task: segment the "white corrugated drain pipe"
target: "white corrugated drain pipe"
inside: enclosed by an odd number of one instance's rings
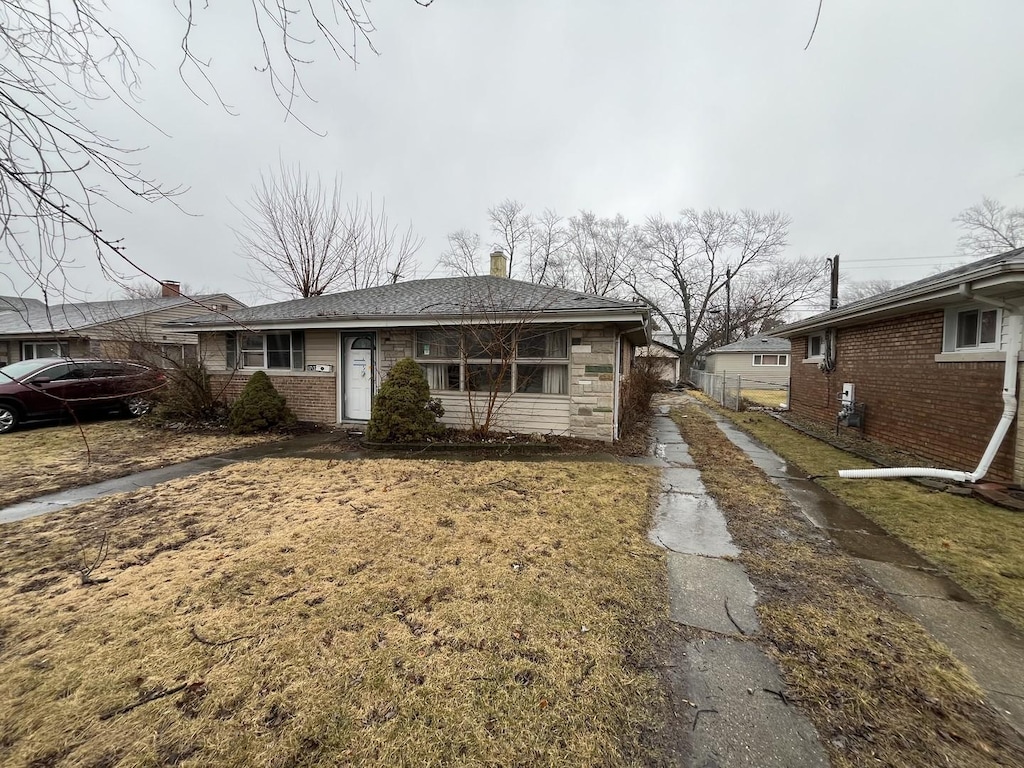
[[[976,482],[985,476],[1014,418],[1017,408],[1017,374],[1022,328],[1024,317],[1015,309],[1009,317],[1007,346],[1002,394],[1003,402],[1003,411],[999,422],[977,467],[973,472],[917,467],[869,469],[865,470],[839,470],[840,478],[859,479],[915,477],[926,477],[949,480],[957,482]]]

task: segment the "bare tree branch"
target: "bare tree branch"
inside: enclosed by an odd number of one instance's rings
[[[413,233],[411,226],[400,235],[397,225],[392,226],[383,204],[361,203],[358,198],[346,208],[343,203],[341,180],[336,177],[331,184],[303,171],[299,165],[287,166],[282,163],[275,175],[263,173],[244,214],[244,225],[236,234],[242,253],[253,262],[249,279],[258,290],[272,297],[282,293],[305,298],[331,291],[366,288],[407,278],[415,266],[414,257],[423,240]]]
[[[953,220],[963,232],[958,241],[959,251],[963,256],[976,259],[1024,246],[1024,208],[1009,208],[995,200],[985,197],[981,202],[970,207],[959,213]]]

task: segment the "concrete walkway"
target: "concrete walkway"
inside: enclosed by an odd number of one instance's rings
[[[1024,636],[991,609],[977,603],[963,590],[908,546],[804,476],[792,473],[783,459],[721,417],[716,417],[719,428],[738,447],[779,487],[813,524],[856,560],[859,565],[904,612],[914,618],[937,640],[947,646],[971,673],[985,692],[990,704],[1005,715],[1015,729],[1024,736]]]
[[[669,578],[670,616],[672,621],[691,629],[696,638],[685,643],[680,656],[682,685],[690,704],[687,722],[692,755],[690,764],[698,768],[816,768],[829,765],[812,723],[796,708],[786,704],[778,694],[784,687],[775,664],[750,640],[760,630],[754,608],[757,596],[741,565],[732,559],[740,552],[730,537],[724,516],[707,493],[676,425],[663,413],[654,418],[655,459],[642,462],[662,467],[662,488],[659,507],[649,537],[652,542],[666,549]]]
[[[231,464],[269,457],[319,456],[327,445],[338,440],[338,436],[327,433],[312,433],[280,441],[252,446],[225,453],[145,471],[88,485],[44,495],[0,509],[0,524],[6,523],[37,516],[114,494],[131,492],[173,480],[215,470]],[[341,458],[344,454],[339,454],[333,458]]]

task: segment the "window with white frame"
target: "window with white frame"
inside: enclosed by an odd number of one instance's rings
[[[304,366],[304,331],[270,331],[261,333],[251,332],[235,332],[226,334],[226,363],[229,368],[280,370],[302,370]]]
[[[823,333],[808,335],[807,344],[807,358],[823,357],[825,346],[825,341]]]
[[[415,356],[425,374],[432,392],[455,391],[492,391],[513,393],[568,395],[568,332],[559,329],[506,326],[466,326],[461,328],[424,329],[416,332]]]
[[[944,326],[943,351],[952,352],[991,350],[999,349],[1001,321],[1001,309],[984,306],[970,306],[946,309]]]
[[[754,354],[752,364],[755,366],[786,366],[788,363],[788,354]]]
[[[61,342],[51,341],[49,342],[23,342],[22,347],[22,359],[28,360],[32,359],[56,357],[69,357],[69,346],[67,342]]]

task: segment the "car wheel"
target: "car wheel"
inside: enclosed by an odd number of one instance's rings
[[[19,422],[19,415],[14,406],[4,404],[0,404],[0,434],[12,431],[16,428]]]
[[[147,414],[151,409],[151,403],[143,397],[134,396],[125,400],[125,410],[130,416],[137,417]]]

